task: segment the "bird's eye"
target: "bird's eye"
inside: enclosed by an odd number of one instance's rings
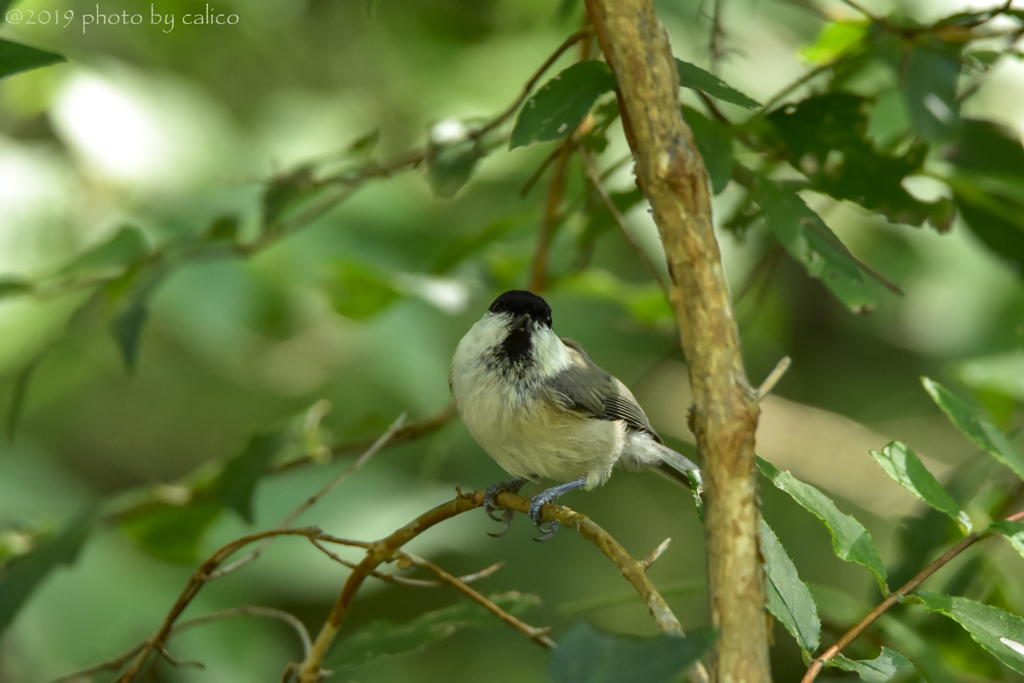
[[[492,312],[500,312],[504,310],[504,305],[500,303],[494,303],[491,308]]]
[[[552,327],[552,319],[551,315],[547,315],[545,319],[545,321],[548,327]]]

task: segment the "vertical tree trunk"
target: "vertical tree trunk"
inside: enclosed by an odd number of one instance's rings
[[[670,294],[690,372],[695,404],[695,428],[705,483],[710,606],[713,624],[721,633],[712,669],[712,680],[731,683],[769,683],[770,677],[764,583],[759,550],[759,513],[754,472],[754,434],[759,413],[745,374],[735,320],[712,222],[710,196],[705,167],[680,110],[678,77],[667,36],[650,0],[585,0],[600,45],[617,79],[619,103],[627,138],[632,149],[638,184],[648,199],[666,251],[670,276]]]

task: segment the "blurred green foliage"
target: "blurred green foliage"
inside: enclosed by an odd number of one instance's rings
[[[199,560],[234,538],[278,525],[404,411],[428,430],[379,455],[295,522],[366,542],[384,536],[463,489],[483,488],[505,476],[456,422],[443,420],[448,362],[458,340],[498,292],[527,285],[559,145],[586,148],[624,227],[588,182],[578,154],[568,160],[549,238],[546,291],[559,333],[578,339],[596,361],[631,386],[659,431],[680,449],[690,437],[672,312],[637,252],[663,270],[658,235],[632,177],[609,74],[595,50],[564,52],[521,103],[517,98],[548,56],[583,23],[583,3],[498,0],[234,1],[214,9],[235,23],[185,24],[210,8],[196,0],[0,2],[0,245],[0,396],[9,432],[0,459],[0,681],[45,681],[114,657],[154,634]],[[819,2],[658,2],[678,60],[683,111],[709,172],[725,269],[732,286],[750,378],[756,383],[786,354],[795,364],[764,408],[758,439],[768,476],[762,484],[777,629],[772,668],[780,681],[803,675],[806,655],[827,646],[962,535],[965,516],[985,539],[932,577],[919,602],[896,605],[836,665],[872,681],[917,671],[932,681],[1013,680],[1022,670],[1018,615],[1024,613],[1019,524],[993,521],[1020,510],[1024,384],[1024,168],[1021,10],[963,11],[905,0],[863,15]],[[356,598],[333,657],[360,681],[508,680],[586,680],[648,662],[667,681],[708,647],[702,530],[688,494],[650,474],[620,474],[602,489],[567,498],[641,558],[669,535],[676,541],[649,571],[692,638],[684,648],[654,636],[655,624],[606,559],[567,531],[541,547],[521,522],[498,541],[482,512],[458,517],[416,539],[414,551],[457,575],[507,563],[477,586],[485,594],[515,589],[543,603],[524,616],[566,644],[558,660],[504,626],[472,631],[482,616],[445,589],[368,583]],[[298,539],[281,538],[248,567],[203,589],[184,618],[251,603],[292,612],[316,633],[348,571]],[[170,652],[208,668],[152,667],[157,680],[279,680],[286,663],[302,657],[294,634],[269,620],[236,619],[189,630],[170,640]],[[606,657],[589,669],[573,668],[598,646]],[[616,635],[569,624],[581,616]]]

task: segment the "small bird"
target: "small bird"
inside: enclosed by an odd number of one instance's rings
[[[540,297],[527,291],[513,290],[500,295],[457,345],[450,371],[449,386],[459,413],[467,429],[484,450],[514,478],[487,488],[484,505],[491,519],[506,522],[498,537],[508,530],[513,514],[507,509],[501,518],[495,517],[495,496],[501,491],[517,492],[527,481],[541,478],[564,482],[533,497],[528,514],[543,536],[534,540],[547,541],[559,527],[557,521],[544,528],[541,507],[568,492],[581,488],[589,490],[607,481],[615,464],[634,470],[649,466],[688,486],[687,470],[699,470],[694,463],[664,445],[628,387],[593,362],[576,341],[558,337],[552,329],[551,307]]]

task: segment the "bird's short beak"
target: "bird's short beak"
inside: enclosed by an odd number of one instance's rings
[[[517,332],[525,330],[528,326],[530,321],[530,316],[527,314],[522,315],[514,321],[510,329],[510,332]]]

